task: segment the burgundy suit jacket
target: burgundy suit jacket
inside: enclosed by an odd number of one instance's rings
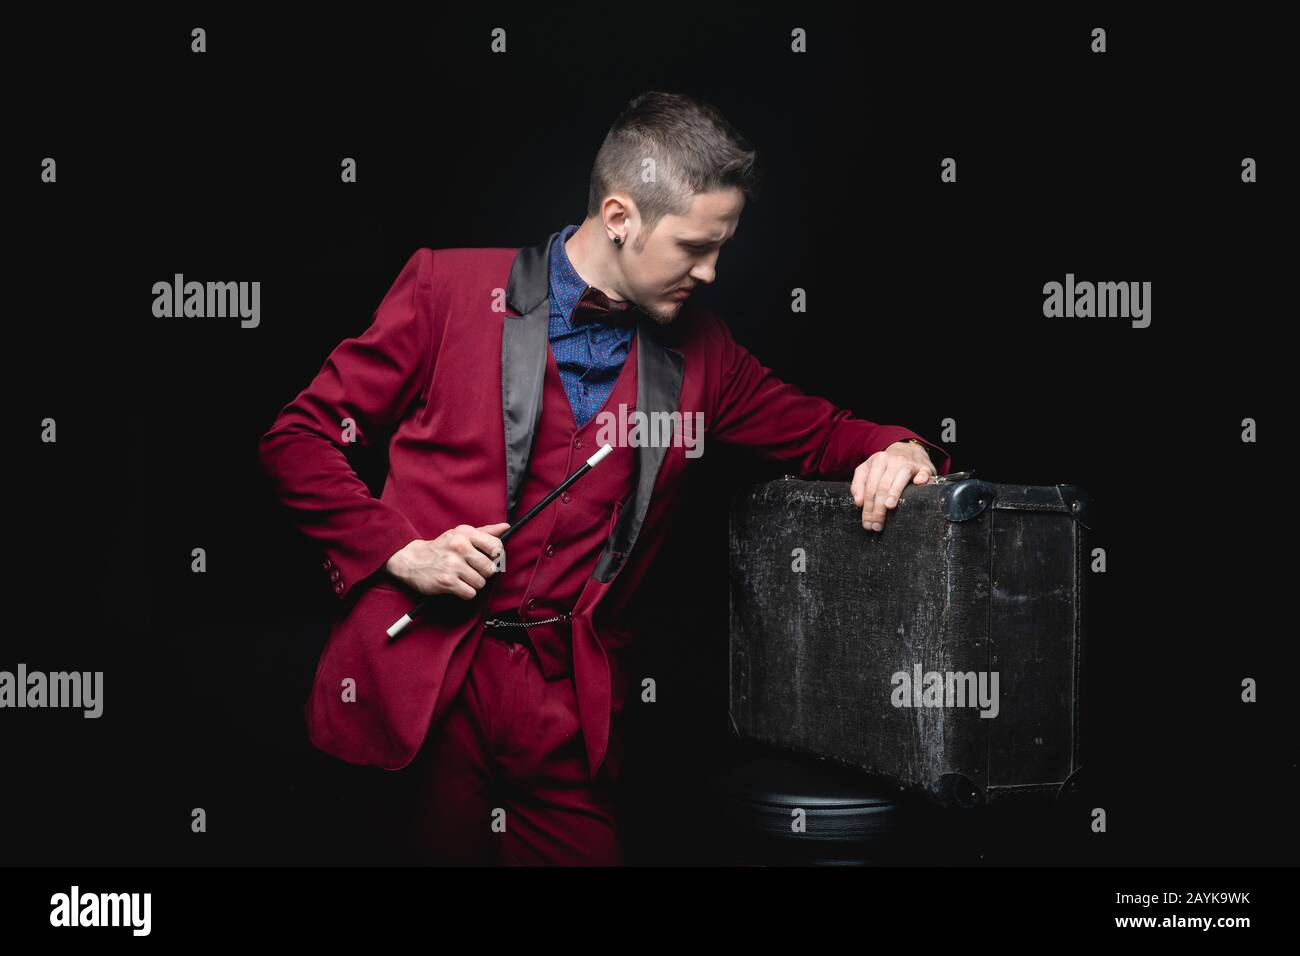
[[[443,596],[393,641],[385,631],[421,597],[385,571],[387,559],[414,539],[432,539],[460,523],[478,526],[517,518],[515,507],[539,416],[549,340],[548,257],[553,236],[527,248],[419,248],[407,261],[362,334],[339,343],[308,386],[282,408],[258,445],[262,469],[299,530],[315,542],[339,606],[304,710],[310,739],[317,748],[350,762],[400,770],[412,760],[456,689],[443,686],[449,671],[462,679],[466,668],[448,665],[485,615],[485,602]],[[736,342],[718,316],[688,302],[667,329],[644,317],[637,331],[638,410],[703,412],[705,453],[714,441],[744,446],[807,477],[847,478],[866,457],[901,439],[921,437],[903,427],[874,424],[781,381]],[[573,669],[591,776],[595,780],[610,747],[611,723],[621,714],[627,677],[621,664],[632,633],[622,612],[660,547],[685,474],[708,456],[688,458],[685,447],[635,447],[633,489],[575,606],[572,627]],[[377,499],[357,476],[345,455],[349,442],[363,445],[388,438],[390,472]],[[925,442],[941,475],[951,464],[944,449]]]

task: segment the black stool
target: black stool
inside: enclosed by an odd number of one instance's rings
[[[783,753],[771,753],[736,761],[714,775],[710,783],[723,834],[724,863],[732,865],[840,865],[866,866],[899,863],[903,815],[896,786],[862,774],[848,773],[817,760]],[[803,810],[803,831],[793,829],[796,809]]]

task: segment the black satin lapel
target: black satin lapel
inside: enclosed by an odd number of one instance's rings
[[[617,525],[597,563],[592,578],[602,583],[609,581],[618,573],[636,541],[644,520],[667,448],[662,445],[639,445],[634,448],[633,484],[634,488],[630,507],[625,507]],[[645,413],[647,423],[654,422],[653,413],[678,411],[685,358],[679,353],[664,346],[655,338],[653,321],[645,318],[638,327],[637,358],[637,409]],[[655,434],[657,430],[649,426],[646,433]]]
[[[549,254],[551,246],[561,231],[557,231],[539,244],[521,248],[513,261],[506,291],[506,301],[509,308],[518,316],[527,315],[543,300],[549,297]]]
[[[522,481],[527,468],[534,434],[540,418],[548,342],[549,301],[545,299],[528,314],[520,317],[507,317],[503,330],[502,353],[502,400],[505,439],[507,520],[513,520]]]
[[[505,315],[502,342],[502,402],[505,438],[507,519],[513,518],[542,407],[542,397],[549,345],[549,253],[558,231],[540,244],[520,249],[513,261],[506,292],[506,304],[514,314]]]

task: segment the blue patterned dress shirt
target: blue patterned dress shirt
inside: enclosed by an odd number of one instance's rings
[[[630,348],[636,328],[629,324],[614,324],[597,319],[575,327],[569,321],[575,307],[590,287],[576,271],[567,256],[563,244],[579,227],[571,224],[564,227],[551,246],[549,277],[550,296],[548,338],[577,426],[582,427],[602,408],[612,392]]]

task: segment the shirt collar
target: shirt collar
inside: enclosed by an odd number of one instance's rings
[[[550,289],[552,300],[552,311],[559,314],[570,328],[569,319],[574,309],[589,287],[585,280],[579,275],[566,254],[564,243],[579,227],[575,224],[569,224],[562,229],[552,245],[550,257]]]

